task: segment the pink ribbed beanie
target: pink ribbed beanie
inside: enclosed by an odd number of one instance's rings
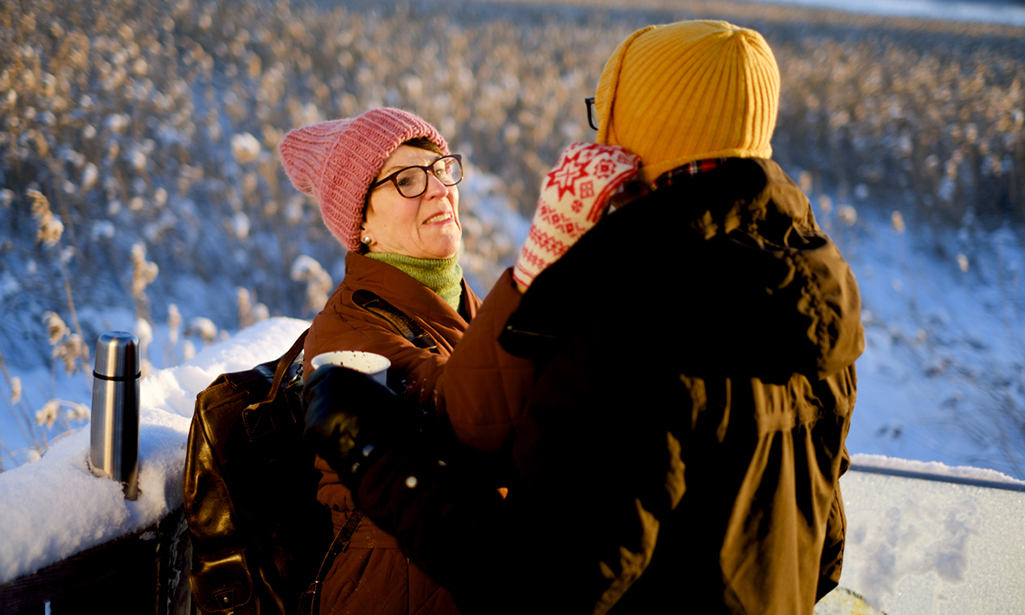
[[[358,251],[364,204],[367,192],[385,162],[400,144],[414,138],[423,137],[438,145],[445,154],[449,153],[447,143],[434,127],[416,115],[396,108],[376,108],[354,118],[324,121],[290,131],[278,146],[286,173],[297,190],[315,197],[319,204],[322,218],[329,231],[350,251]]]

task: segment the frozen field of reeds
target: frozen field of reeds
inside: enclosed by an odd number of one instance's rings
[[[476,290],[484,292],[517,250],[543,173],[567,143],[592,138],[583,105],[614,46],[638,26],[687,18],[722,18],[761,30],[775,51],[784,81],[773,155],[810,195],[818,217],[849,258],[863,287],[870,346],[861,366],[861,399],[850,443],[865,452],[970,463],[1025,477],[1025,381],[1021,232],[1025,227],[1025,29],[1002,25],[932,22],[733,2],[649,0],[630,10],[611,2],[326,2],[169,0],[41,0],[0,6],[0,470],[38,456],[54,436],[86,424],[91,344],[104,329],[131,328],[147,345],[146,359],[155,367],[174,365],[201,347],[271,314],[310,318],[341,277],[343,253],[322,226],[314,203],[293,191],[277,160],[275,147],[289,128],[386,104],[414,110],[436,125],[472,166],[463,190],[466,270]]]

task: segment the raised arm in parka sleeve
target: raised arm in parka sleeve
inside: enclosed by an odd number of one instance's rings
[[[458,440],[479,450],[491,452],[500,448],[519,418],[534,378],[535,364],[533,360],[513,356],[498,344],[498,339],[510,315],[519,307],[522,296],[517,289],[511,275],[511,270],[507,270],[496,283],[461,341],[453,353],[438,384],[438,407],[447,416]]]
[[[534,361],[512,356],[498,345],[497,339],[509,315],[518,308],[521,296],[512,279],[510,271],[505,271],[482,304],[473,306],[473,317],[469,325],[456,326],[461,321],[435,298],[430,301],[408,300],[410,292],[431,292],[418,286],[403,288],[389,296],[383,286],[373,289],[421,326],[438,345],[438,353],[419,348],[397,333],[379,316],[356,307],[351,299],[353,290],[342,285],[330,299],[326,308],[315,319],[305,344],[304,373],[311,373],[309,361],[318,353],[342,349],[372,352],[386,356],[392,364],[388,374],[388,386],[424,411],[436,411],[438,415],[447,415],[459,440],[481,450],[498,450],[518,418],[534,374]],[[398,278],[400,284],[410,280]]]

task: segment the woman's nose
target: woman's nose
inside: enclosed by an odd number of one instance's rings
[[[444,185],[439,178],[432,173],[428,173],[428,185],[425,194],[426,198],[442,198],[449,194],[449,187]]]

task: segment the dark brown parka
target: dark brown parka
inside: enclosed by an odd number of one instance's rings
[[[471,450],[428,442],[381,455],[359,483],[356,503],[397,538],[410,557],[452,591],[464,612],[640,613],[663,612],[811,615],[814,603],[839,581],[846,524],[838,480],[850,461],[844,444],[855,399],[855,360],[864,348],[859,295],[854,277],[834,245],[817,225],[806,197],[774,161],[758,159],[730,159],[718,169],[664,187],[610,215],[589,232],[560,260],[538,277],[509,321],[501,340],[507,351],[534,359],[538,376],[522,414],[514,406],[479,408],[489,426],[508,424],[509,429],[489,435],[506,443],[519,474],[504,501],[484,487]],[[448,363],[446,378],[471,377],[476,366],[453,360]],[[472,426],[474,407],[449,409],[454,423]],[[417,489],[400,487],[410,474],[418,477]]]

